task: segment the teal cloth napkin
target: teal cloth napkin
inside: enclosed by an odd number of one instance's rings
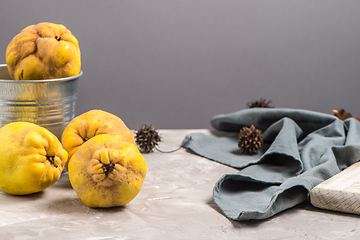
[[[217,162],[239,169],[237,174],[226,174],[217,181],[213,190],[213,197],[215,202],[227,217],[234,220],[266,219],[282,211],[290,208],[308,199],[310,190],[318,184],[336,174],[360,159],[360,122],[353,118],[342,121],[332,115],[305,110],[269,108],[251,108],[228,114],[217,115],[211,119],[212,127],[220,131],[235,132],[228,137],[215,137],[200,133],[194,133],[186,136],[183,142],[184,147],[199,155]],[[238,147],[238,132],[243,127],[252,125],[263,131],[264,145],[255,155],[245,155]]]

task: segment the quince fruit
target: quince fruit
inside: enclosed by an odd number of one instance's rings
[[[12,195],[25,195],[39,192],[47,188],[56,182],[61,175],[66,160],[68,155],[55,135],[46,129],[35,124],[27,122],[12,122],[0,128],[0,189]]]
[[[132,133],[122,120],[118,117],[108,112],[95,109],[97,110],[91,110],[85,113],[74,118],[66,127],[63,133],[62,138],[62,142],[64,149],[69,153],[69,159],[73,156],[79,147],[85,142],[97,135],[103,134],[107,134],[115,136],[119,139],[135,144],[134,137]],[[67,162],[65,166],[67,170]]]
[[[104,208],[121,206],[126,204],[133,200],[140,191],[147,172],[147,165],[145,160],[135,145],[126,141],[122,141],[115,137],[107,134],[104,134],[93,137],[82,145],[72,157],[69,161],[68,172],[71,185],[76,193],[87,206],[95,208]]]
[[[37,80],[61,78],[74,76],[80,74],[81,62],[81,55],[78,41],[70,31],[65,26],[58,24],[45,22],[35,25],[31,25],[25,28],[11,40],[6,51],[6,61],[9,73],[14,80]]]

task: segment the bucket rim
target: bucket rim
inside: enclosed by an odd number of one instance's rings
[[[77,75],[69,77],[52,79],[36,80],[20,80],[4,79],[0,79],[0,83],[44,83],[59,82],[66,81],[75,80],[81,77],[83,74],[82,70],[79,71],[81,72]],[[0,68],[3,67],[7,67],[7,64],[0,64]]]

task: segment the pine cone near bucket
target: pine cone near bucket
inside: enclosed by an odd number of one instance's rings
[[[261,147],[263,142],[262,133],[262,131],[258,129],[257,130],[253,124],[250,128],[248,127],[243,127],[240,131],[238,137],[238,147],[241,148],[244,154],[253,154],[257,152]]]
[[[154,128],[151,124],[150,126],[146,125],[141,125],[138,130],[135,131],[135,141],[139,148],[141,152],[146,153],[152,152],[153,150],[158,144],[161,140],[161,138],[156,128]]]
[[[259,100],[255,100],[257,101],[250,102],[247,104],[248,108],[274,108],[270,105],[272,101],[268,100],[262,98]]]

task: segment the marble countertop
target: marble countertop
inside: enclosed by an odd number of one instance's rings
[[[360,217],[356,215],[334,212],[318,209],[306,202],[264,221],[235,222],[226,218],[217,207],[212,198],[213,187],[217,180],[224,174],[237,172],[237,170],[187,152],[184,148],[172,153],[163,153],[156,151],[144,155],[148,165],[148,172],[142,190],[134,200],[124,207],[104,209],[92,209],[83,204],[71,187],[67,173],[63,174],[57,183],[40,193],[27,196],[13,196],[0,191],[0,239],[90,239],[194,239],[198,240],[205,239],[335,239],[360,239]],[[203,132],[207,134],[222,134],[202,129],[192,130],[158,130],[162,138],[159,148],[165,151],[177,148],[188,133],[195,132]]]

